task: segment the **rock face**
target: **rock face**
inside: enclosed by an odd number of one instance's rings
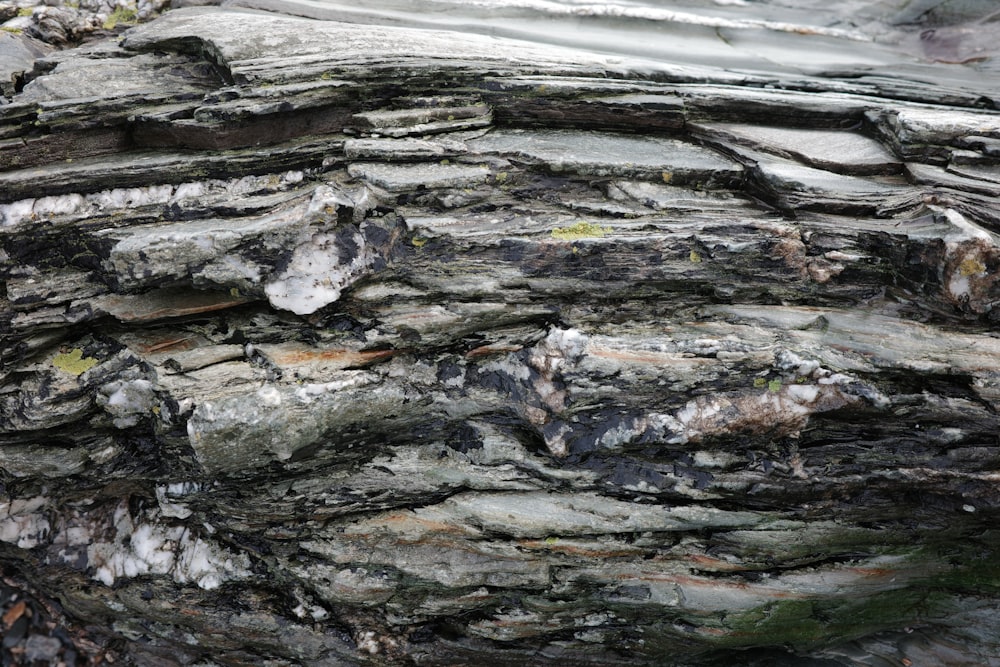
[[[685,9],[543,3],[316,3],[262,0],[224,7],[174,9],[115,38],[49,54],[36,61],[0,110],[0,559],[6,572],[130,664],[395,665],[1000,665],[1000,445],[1000,340],[997,335],[1000,264],[1000,123],[991,3],[828,3],[692,3]],[[5,613],[4,659],[53,659],[59,647],[41,634],[18,646],[29,612]]]

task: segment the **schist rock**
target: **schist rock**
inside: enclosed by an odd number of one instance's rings
[[[221,7],[179,7],[126,30],[121,26],[57,51],[30,34],[0,33],[0,53],[12,77],[0,106],[0,515],[4,661],[96,660],[98,644],[122,665],[1000,665],[1000,309],[1000,141],[998,27],[992,2],[716,2],[601,4],[436,1],[363,3],[240,0]]]

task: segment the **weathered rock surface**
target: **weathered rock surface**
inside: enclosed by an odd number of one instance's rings
[[[685,9],[542,3],[365,3],[243,0],[223,8],[179,8],[113,38],[42,56],[0,104],[0,564],[132,664],[1000,665],[1000,443],[1000,340],[997,336],[1000,260],[1000,120],[990,3],[742,3],[689,2]],[[5,660],[55,659],[61,647],[39,634],[22,642],[31,612],[5,613]]]

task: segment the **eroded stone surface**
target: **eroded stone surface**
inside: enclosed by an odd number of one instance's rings
[[[998,664],[996,535],[1000,350],[995,337],[998,254],[996,69],[976,38],[947,43],[949,27],[971,25],[985,16],[923,2],[924,13],[874,3],[691,3],[684,9],[523,2],[496,13],[443,1],[412,7],[266,0],[260,7],[320,19],[218,8],[179,9],[114,39],[47,56],[0,108],[0,530],[4,559],[84,624],[107,626],[123,656],[137,664],[187,665],[205,661],[296,664],[664,664],[772,664],[809,658],[831,664]],[[582,25],[579,33],[540,32],[541,19]],[[922,38],[912,22],[944,32]],[[34,655],[54,648],[34,639]]]

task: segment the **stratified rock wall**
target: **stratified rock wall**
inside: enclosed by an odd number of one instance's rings
[[[255,0],[246,7],[175,9],[118,37],[52,53],[35,62],[0,108],[0,562],[135,664],[362,665],[366,664],[601,665],[799,664],[836,665],[1000,665],[1000,445],[1000,340],[997,335],[1000,264],[1000,119],[995,66],[986,6],[903,8],[882,1],[844,21],[845,2],[788,8],[701,2],[682,9],[546,3],[368,3],[368,8]]]

